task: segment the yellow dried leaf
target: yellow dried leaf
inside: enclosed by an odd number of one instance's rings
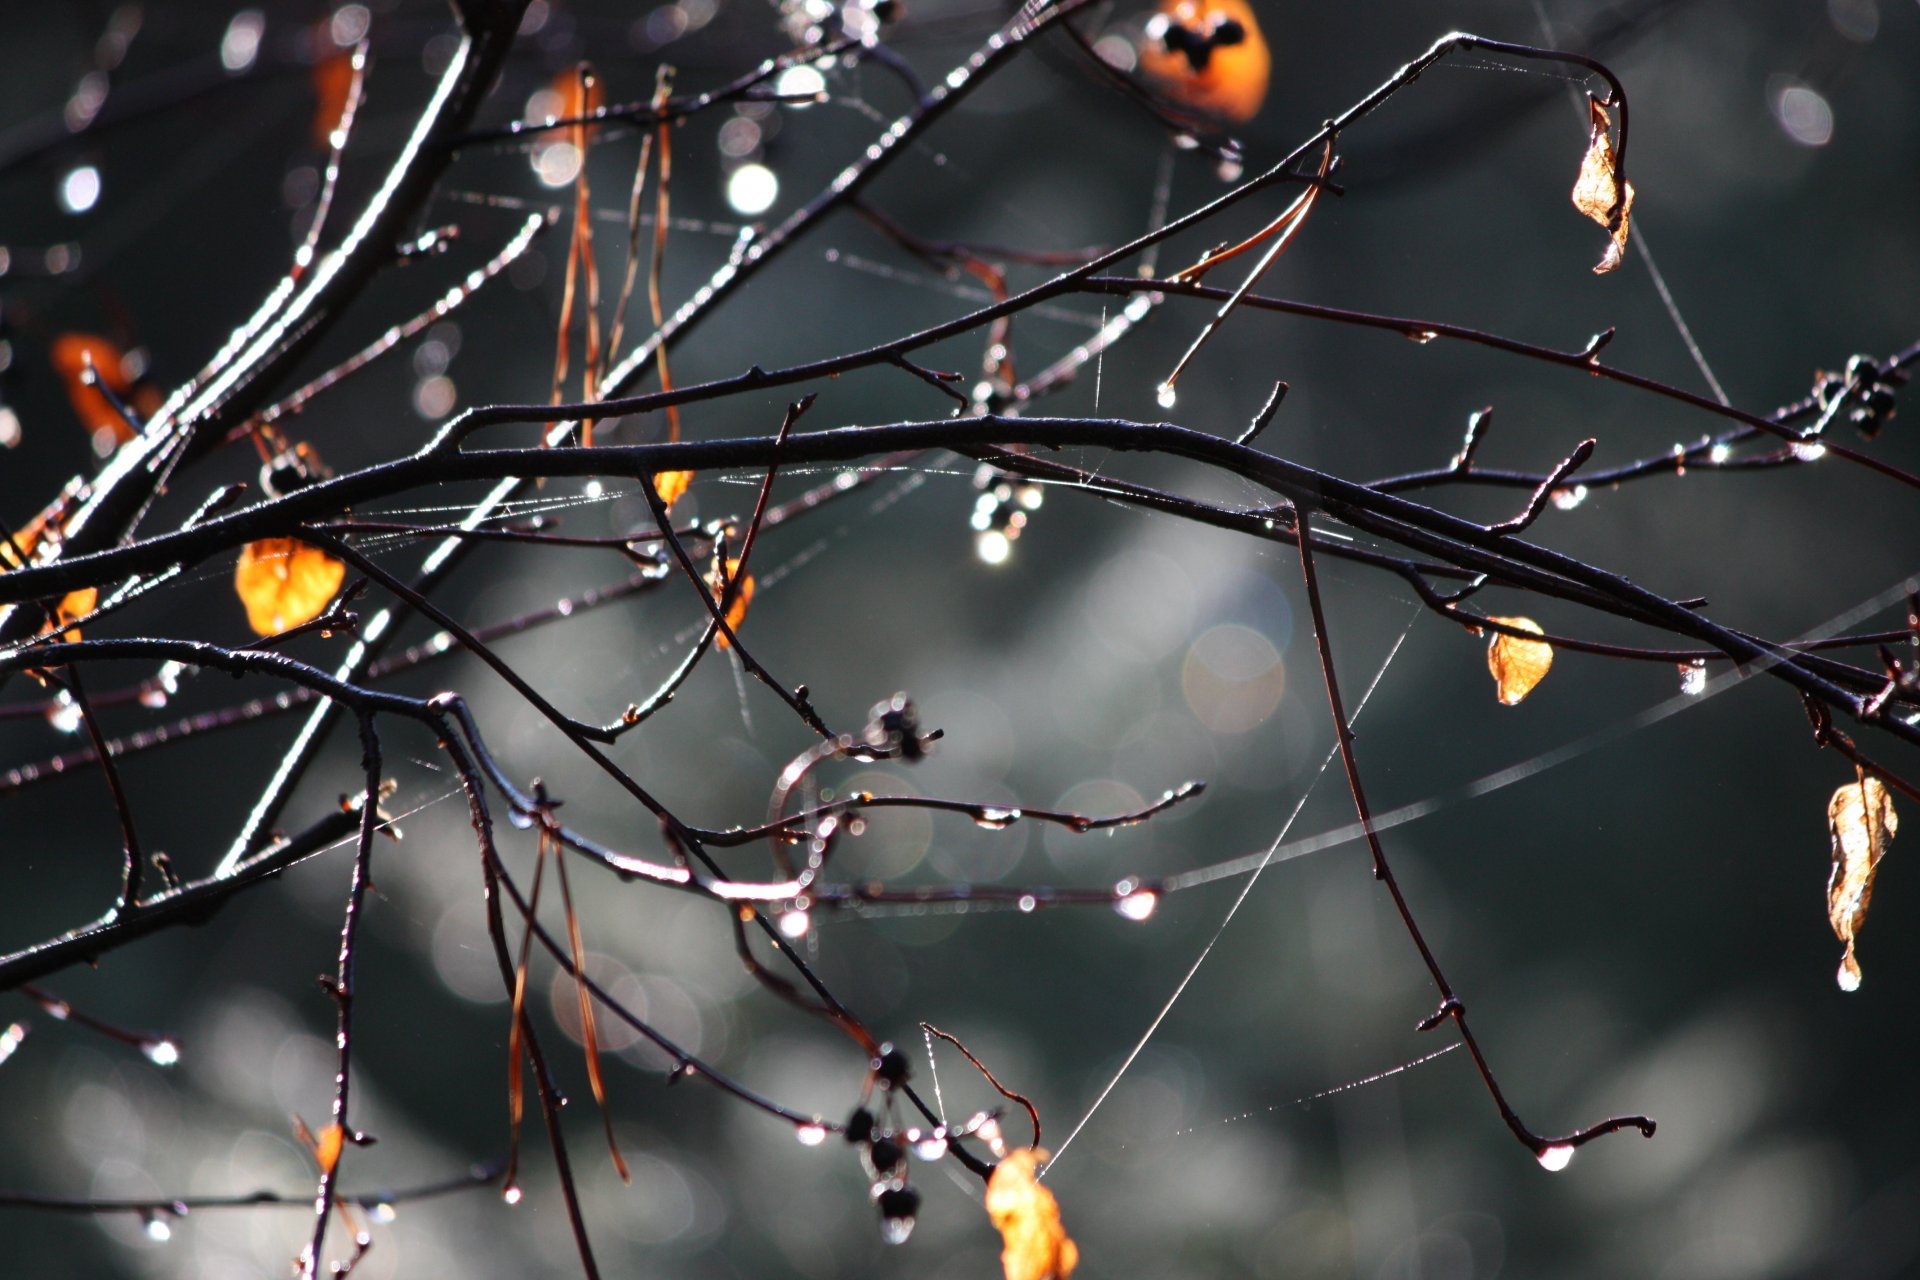
[[[664,506],[670,510],[673,505],[688,489],[695,474],[691,471],[668,471],[656,473],[653,478],[653,484]]]
[[[1863,975],[1855,954],[1855,937],[1864,924],[1877,868],[1897,830],[1897,815],[1888,792],[1879,779],[1866,775],[1860,782],[1842,786],[1833,793],[1828,808],[1832,861],[1828,891],[1829,920],[1836,935],[1845,945],[1845,953],[1836,979],[1844,992],[1858,989]]]
[[[322,613],[342,584],[346,566],[321,551],[290,538],[268,538],[249,543],[243,548],[235,574],[235,590],[247,611],[250,627],[262,637],[307,623]]]
[[[1543,641],[1527,640],[1495,631],[1491,638],[1488,651],[1489,670],[1496,682],[1498,699],[1504,705],[1517,705],[1545,677],[1552,663],[1553,651],[1551,645]],[[1536,635],[1544,634],[1542,628],[1531,619],[1523,617],[1490,617],[1489,621]]]
[[[1616,178],[1616,158],[1610,135],[1611,117],[1598,102],[1590,99],[1590,142],[1572,193],[1572,201],[1579,212],[1611,231],[1612,241],[1599,263],[1593,269],[1597,275],[1610,272],[1620,266],[1629,234],[1629,222],[1635,192],[1631,182],[1625,183],[1624,197]],[[1616,199],[1620,204],[1617,224],[1613,216]]]
[[[986,1186],[985,1205],[991,1221],[1003,1237],[1002,1261],[1006,1280],[1068,1280],[1078,1263],[1078,1248],[1065,1231],[1054,1194],[1036,1180],[1036,1172],[1049,1158],[1049,1152],[1038,1147],[1013,1152],[998,1163]]]
[[[737,557],[727,560],[725,581],[720,580],[717,574],[708,574],[707,587],[718,602],[723,590],[730,588],[732,597],[724,615],[728,627],[737,632],[744,620],[756,587],[752,575],[736,578],[741,562]],[[716,645],[723,651],[731,647],[725,633],[716,637]]]

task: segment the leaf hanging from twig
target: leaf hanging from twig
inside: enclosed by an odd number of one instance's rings
[[[1879,779],[1862,773],[1858,782],[1837,788],[1827,806],[1833,858],[1828,888],[1828,907],[1831,926],[1846,948],[1836,979],[1842,991],[1857,991],[1863,977],[1855,952],[1855,937],[1864,924],[1878,867],[1897,829],[1897,815],[1888,792]]]
[[[1613,240],[1601,260],[1593,269],[1596,274],[1611,272],[1621,265],[1628,236],[1634,189],[1630,181],[1622,185],[1616,178],[1617,159],[1610,134],[1611,119],[1605,108],[1596,100],[1590,99],[1590,139],[1572,195],[1573,204],[1583,214],[1609,230]]]
[[[754,593],[755,585],[752,575],[737,576],[742,562],[740,558],[728,558],[723,575],[717,569],[707,575],[708,590],[723,607],[723,615],[729,629],[737,631],[743,622]],[[723,651],[731,647],[726,635],[722,633],[716,637],[716,644]],[[685,475],[691,473],[665,473],[669,475]]]
[[[268,538],[249,543],[243,549],[235,572],[235,590],[247,611],[249,624],[258,635],[272,635],[313,620],[321,614],[342,585],[346,566],[323,552],[291,538]]]
[[[1524,699],[1549,671],[1553,657],[1553,648],[1545,641],[1524,639],[1501,632],[1494,632],[1491,637],[1488,652],[1489,669],[1496,683],[1498,700],[1504,705],[1515,705]],[[1489,617],[1489,621],[1535,635],[1545,634],[1540,626],[1527,617]]]
[[[1036,1180],[1036,1172],[1050,1157],[1042,1148],[1028,1148],[1009,1154],[997,1164],[988,1182],[984,1200],[990,1219],[1003,1237],[1002,1263],[1006,1280],[1068,1280],[1079,1262],[1077,1246],[1065,1232],[1055,1195]]]

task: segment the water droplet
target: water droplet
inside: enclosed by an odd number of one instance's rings
[[[948,1147],[948,1139],[937,1132],[920,1139],[914,1143],[914,1152],[917,1157],[925,1161],[934,1161],[945,1155]]]
[[[1176,403],[1176,390],[1171,384],[1163,383],[1157,389],[1156,397],[1159,407],[1163,409],[1173,409]]]
[[[796,1130],[796,1137],[800,1144],[807,1147],[814,1147],[822,1144],[827,1136],[827,1131],[821,1123],[817,1122],[799,1126]]]
[[[144,1041],[140,1047],[145,1056],[157,1065],[165,1067],[176,1065],[181,1058],[177,1043],[167,1038]]]
[[[1021,819],[1023,815],[1019,808],[1006,809],[989,807],[978,810],[973,817],[976,825],[984,829],[993,830],[1005,829]]]
[[[523,1191],[519,1186],[514,1185],[506,1188],[502,1193],[502,1199],[507,1205],[512,1206],[519,1204],[523,1196]]]
[[[1409,340],[1419,345],[1425,345],[1435,340],[1439,334],[1430,330],[1408,331],[1405,335]]]
[[[1814,462],[1826,456],[1827,448],[1824,444],[1817,441],[1795,441],[1791,446],[1791,452],[1796,459],[1803,462]]]
[[[1550,1172],[1558,1172],[1567,1168],[1575,1154],[1575,1147],[1570,1144],[1552,1144],[1537,1152],[1537,1159],[1542,1168]]]
[[[397,1218],[397,1212],[394,1206],[390,1203],[382,1201],[376,1204],[370,1209],[370,1217],[375,1223],[384,1225],[393,1223]]]
[[[1035,896],[1031,894],[1024,894],[1019,897],[1016,904],[1019,911],[1024,914],[1031,913],[1036,909],[1038,904]]]
[[[150,1240],[159,1243],[164,1243],[170,1240],[172,1235],[172,1230],[169,1224],[163,1219],[157,1216],[148,1217],[144,1225],[144,1232]]]
[[[1115,909],[1123,918],[1137,922],[1145,921],[1153,915],[1157,905],[1157,894],[1151,890],[1137,890],[1118,897],[1115,902]]]
[[[1716,464],[1723,464],[1730,458],[1732,451],[1731,446],[1722,443],[1713,445],[1709,455],[1711,461]]]
[[[1844,992],[1850,992],[1857,991],[1861,984],[1861,973],[1843,963],[1839,968],[1836,975],[1838,987]]]
[[[510,806],[507,814],[510,824],[517,829],[524,830],[530,829],[534,824],[534,818],[532,814]]]
[[[805,937],[810,927],[809,913],[804,910],[790,910],[781,914],[778,920],[779,930],[784,937],[791,940]]]
[[[1588,487],[1583,484],[1556,488],[1552,491],[1551,498],[1555,507],[1563,511],[1575,509],[1583,503],[1589,495]]]
[[[165,689],[155,686],[142,687],[137,699],[141,706],[148,709],[161,709],[166,707],[168,703],[168,694]]]
[[[49,723],[57,732],[69,734],[79,731],[83,723],[81,711],[69,695],[63,690],[55,701],[47,708],[46,716]]]
[[[1690,696],[1698,696],[1705,691],[1707,681],[1706,672],[1706,662],[1702,659],[1696,659],[1678,665],[1681,693]]]
[[[883,1217],[881,1227],[882,1240],[891,1245],[902,1245],[909,1239],[915,1226],[915,1218],[910,1215],[897,1217]]]
[[[977,556],[983,563],[996,566],[1006,563],[1011,553],[1011,541],[1005,533],[996,529],[986,529],[977,534],[975,547]]]

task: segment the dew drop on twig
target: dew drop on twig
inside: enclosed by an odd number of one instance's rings
[[[1575,1152],[1574,1146],[1562,1143],[1547,1146],[1537,1153],[1537,1159],[1542,1168],[1550,1172],[1558,1172],[1566,1169],[1571,1162]]]
[[[822,1145],[827,1135],[827,1131],[822,1124],[816,1122],[799,1126],[795,1130],[797,1140],[802,1146],[811,1147]]]
[[[1704,693],[1707,681],[1705,660],[1695,659],[1678,665],[1681,693],[1690,696],[1697,696]]]
[[[176,1065],[180,1059],[180,1052],[177,1043],[169,1038],[161,1038],[142,1042],[140,1049],[146,1057],[157,1065],[165,1067]]]

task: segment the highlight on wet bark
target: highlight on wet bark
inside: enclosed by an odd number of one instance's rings
[[[1610,273],[1621,265],[1628,236],[1634,189],[1630,181],[1623,184],[1616,177],[1617,159],[1610,132],[1612,118],[1599,101],[1590,99],[1590,140],[1571,197],[1576,209],[1608,230],[1612,238],[1609,247],[1593,269],[1596,274]]]
[[[1139,64],[1168,98],[1233,124],[1245,123],[1259,113],[1269,88],[1272,56],[1251,6],[1243,0],[1163,0],[1158,13],[1148,22]]]
[[[1502,632],[1493,632],[1488,649],[1488,666],[1496,684],[1497,696],[1502,705],[1517,705],[1543,680],[1552,665],[1553,649],[1546,641],[1525,639]],[[1490,617],[1488,621],[1535,635],[1544,634],[1543,629],[1529,617]]]
[[[345,571],[344,564],[318,549],[291,538],[269,538],[250,542],[243,548],[235,572],[235,590],[246,609],[249,624],[257,635],[268,636],[310,622],[324,611],[341,586]]]
[[[1828,808],[1832,861],[1827,893],[1829,920],[1836,935],[1846,948],[1836,977],[1842,991],[1857,991],[1863,979],[1855,948],[1858,933],[1864,924],[1878,867],[1897,829],[1898,819],[1889,792],[1879,779],[1861,772],[1857,782],[1839,787],[1831,797]]]
[[[1080,1260],[1075,1242],[1067,1235],[1055,1195],[1035,1178],[1051,1156],[1044,1148],[1026,1148],[1009,1154],[996,1165],[988,1181],[985,1197],[986,1212],[1003,1239],[1002,1263],[1006,1280],[1068,1280]]]

